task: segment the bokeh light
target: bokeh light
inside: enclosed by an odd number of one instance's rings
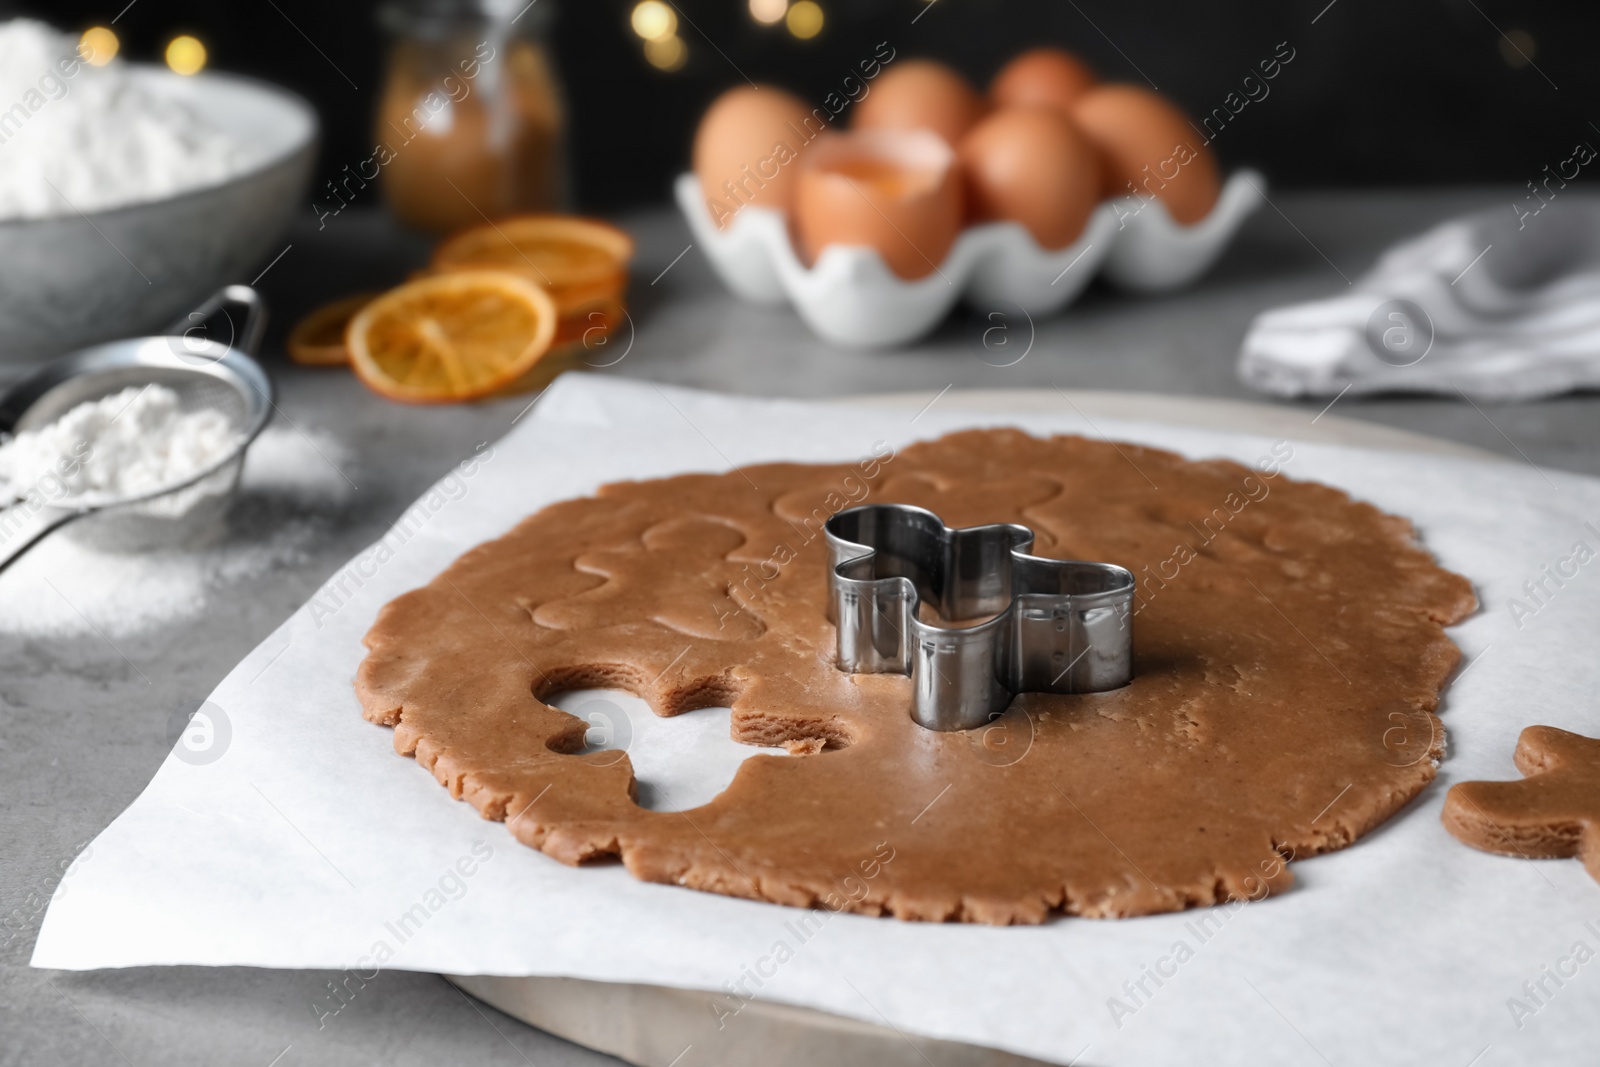
[[[1536,42],[1530,33],[1521,29],[1511,29],[1502,34],[1498,41],[1499,51],[1504,62],[1513,69],[1522,69],[1530,64],[1536,51]]]
[[[85,31],[80,38],[79,47],[79,55],[86,62],[93,66],[103,66],[116,56],[120,47],[120,43],[115,33],[107,27],[95,26]]]
[[[205,47],[197,38],[187,35],[181,35],[171,40],[165,49],[165,60],[170,69],[181,75],[193,75],[203,69],[206,64],[207,56]]]
[[[788,11],[788,0],[749,0],[749,11],[754,20],[764,25],[772,25],[783,21]]]
[[[637,35],[647,41],[661,41],[673,37],[677,28],[677,16],[673,8],[661,0],[642,0],[632,9],[631,26]]]
[[[674,35],[647,40],[644,45],[645,56],[652,66],[667,72],[675,71],[683,67],[687,60],[688,50],[682,39]]]
[[[795,37],[803,40],[813,38],[821,32],[825,21],[823,9],[813,0],[798,0],[788,8],[785,18],[787,29]]]

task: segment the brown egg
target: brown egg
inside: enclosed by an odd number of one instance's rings
[[[751,205],[787,211],[793,203],[799,159],[809,143],[826,129],[826,123],[794,95],[777,88],[744,86],[724,92],[709,108],[699,124],[693,147],[693,168],[699,180],[709,213],[722,229],[743,206]]]
[[[1055,108],[1070,117],[1073,106],[1098,80],[1090,68],[1070,52],[1051,47],[1040,47],[1023,52],[1005,65],[992,81],[989,92],[994,103],[1000,107],[1035,105]]]
[[[879,129],[827,135],[812,148],[800,167],[793,224],[804,259],[813,264],[828,245],[866,246],[877,250],[893,273],[907,279],[921,278],[935,271],[947,255],[962,226],[964,207],[963,189],[953,150],[932,131]]]
[[[1035,106],[1002,109],[990,115],[969,132],[959,146],[959,157],[966,175],[971,215],[979,221],[1009,220],[1021,223],[1041,246],[1051,250],[1065,247],[1077,239],[1102,196],[1105,182],[1099,150],[1067,119],[1053,108]]]
[[[1106,85],[1091,90],[1077,103],[1072,115],[1083,132],[1098,145],[1107,162],[1108,194],[1159,198],[1176,221],[1187,226],[1204,218],[1219,199],[1221,184],[1217,162],[1204,140],[1181,111],[1163,97],[1136,85]]]
[[[855,106],[853,126],[858,129],[930,129],[952,146],[981,118],[986,109],[984,101],[960,74],[943,64],[928,60],[907,60],[892,65],[881,74]]]

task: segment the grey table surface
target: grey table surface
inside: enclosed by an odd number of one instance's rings
[[[279,386],[282,417],[340,440],[355,489],[343,503],[308,517],[294,499],[246,499],[236,502],[227,537],[243,541],[269,536],[275,524],[312,518],[320,535],[310,550],[231,586],[221,609],[121,637],[114,648],[99,636],[49,640],[0,636],[0,1064],[422,1064],[442,1061],[554,1065],[615,1063],[468,1000],[436,975],[386,971],[320,1028],[316,1008],[332,972],[180,967],[76,973],[38,971],[27,966],[44,907],[70,857],[138,796],[169,750],[168,718],[195,709],[230,668],[475,444],[502,435],[530,398],[431,409],[401,408],[373,396],[345,372],[297,369],[281,355],[286,324],[333,295],[393,284],[426,258],[429,242],[399,231],[379,213],[350,211],[318,227],[309,217],[285,238],[290,248],[258,283],[277,314],[264,357]],[[696,249],[677,215],[663,209],[621,219],[640,241],[630,301],[637,334],[619,363],[598,371],[741,394],[803,398],[873,392],[983,388],[1116,389],[1255,400],[1233,375],[1237,346],[1251,318],[1266,307],[1332,294],[1369,267],[1382,247],[1452,214],[1512,203],[1512,189],[1452,190],[1281,195],[1254,217],[1217,268],[1191,290],[1164,298],[1137,298],[1095,287],[1062,317],[1037,324],[1032,350],[1019,364],[998,368],[959,314],[924,343],[882,353],[840,350],[815,339],[789,311],[743,306],[721,289]],[[1456,399],[1400,398],[1339,400],[1335,413],[1452,439],[1544,467],[1600,474],[1600,397],[1578,395],[1534,403],[1471,406]],[[1326,402],[1300,403],[1309,421]]]

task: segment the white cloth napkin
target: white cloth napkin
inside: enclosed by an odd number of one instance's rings
[[[1445,787],[1457,779],[1518,777],[1510,758],[1520,728],[1538,722],[1599,736],[1600,564],[1585,565],[1530,613],[1509,607],[1581,540],[1600,547],[1600,481],[1509,464],[1296,443],[1284,474],[1325,481],[1415,521],[1428,548],[1477,584],[1484,609],[1451,632],[1467,657],[1441,708],[1450,746],[1439,780],[1387,824],[1347,850],[1295,863],[1296,888],[1262,902],[1121,921],[1074,919],[1010,929],[836,915],[802,943],[791,928],[802,911],[633,880],[620,865],[571,869],[517,843],[392,749],[391,732],[363,721],[350,683],[378,607],[545,504],[589,492],[603,482],[778,460],[839,461],[972,425],[1012,424],[1037,432],[1082,432],[1252,463],[1276,444],[1265,438],[1059,414],[975,415],[935,404],[921,413],[761,401],[568,374],[505,438],[462,464],[238,665],[210,697],[210,741],[175,749],[144,793],[85,851],[44,920],[32,963],[70,969],[177,964],[420,970],[461,974],[560,975],[717,991],[762,967],[759,996],[1068,1064],[1467,1064],[1492,1045],[1479,1066],[1587,1062],[1600,1038],[1600,960],[1554,985],[1542,968],[1570,970],[1576,941],[1600,950],[1600,890],[1576,862],[1498,858],[1457,844],[1438,822]],[[635,735],[631,753],[647,786],[704,798],[730,779],[729,740],[695,728],[696,712]],[[720,1062],[716,1049],[695,1047],[696,1062]],[[781,940],[793,957],[769,967]]]
[[[1600,385],[1600,207],[1570,198],[1555,201],[1536,213],[1499,209],[1448,221],[1389,250],[1350,291],[1333,298],[1271,310],[1257,317],[1243,343],[1237,372],[1248,386],[1282,396],[1391,392],[1428,392],[1498,400],[1527,399]]]

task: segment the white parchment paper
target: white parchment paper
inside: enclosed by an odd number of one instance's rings
[[[1515,465],[1297,444],[1286,474],[1325,481],[1415,521],[1439,560],[1475,581],[1484,608],[1452,632],[1466,657],[1442,709],[1450,746],[1438,781],[1389,823],[1350,849],[1294,865],[1299,884],[1281,898],[1177,915],[1001,929],[834,915],[806,941],[794,936],[794,910],[636,881],[617,865],[572,870],[518,844],[391,749],[391,732],[363,721],[350,684],[377,608],[539,507],[615,481],[772,460],[846,460],[965,426],[1008,423],[1038,432],[1085,432],[1250,463],[1274,446],[1265,438],[1038,413],[1009,419],[932,407],[921,414],[760,401],[569,374],[505,438],[463,464],[230,672],[210,699],[214,736],[178,746],[140,798],[98,837],[47,914],[32,961],[38,967],[77,969],[173,964],[394,968],[467,974],[560,975],[716,990],[760,970],[759,996],[1068,1063],[1428,1063],[1444,1065],[1579,1062],[1600,1035],[1600,889],[1575,862],[1498,858],[1458,845],[1438,822],[1444,792],[1453,780],[1518,777],[1510,758],[1520,728],[1535,722],[1600,735],[1600,561],[1585,563],[1534,601],[1523,588],[1573,556],[1576,541],[1600,552],[1600,481]],[[732,775],[727,743],[703,726],[634,738],[642,781],[669,764],[673,788],[709,797]]]

